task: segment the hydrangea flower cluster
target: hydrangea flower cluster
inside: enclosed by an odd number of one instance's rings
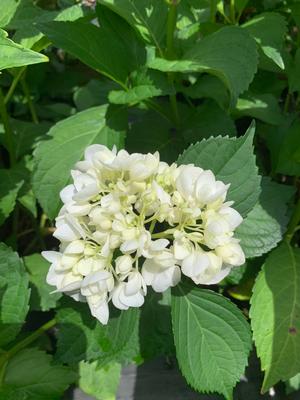
[[[181,279],[182,274],[190,278],[197,284],[209,285],[218,283],[229,273],[232,267],[239,266],[245,262],[244,254],[238,242],[234,237],[234,230],[242,223],[242,217],[232,206],[233,202],[225,202],[226,196],[229,186],[216,179],[212,171],[202,169],[191,164],[179,166],[175,164],[170,165],[160,161],[159,154],[130,154],[124,150],[109,149],[102,145],[95,144],[86,148],[84,160],[77,163],[75,169],[71,171],[73,182],[61,191],[60,196],[64,204],[56,220],[56,229],[54,235],[61,242],[59,251],[46,251],[42,254],[51,264],[47,278],[48,283],[77,300],[87,301],[92,314],[103,324],[107,324],[109,317],[109,301],[120,310],[142,306],[149,285],[157,292],[162,292],[178,284]]]

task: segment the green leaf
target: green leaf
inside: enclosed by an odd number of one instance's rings
[[[245,135],[239,138],[228,138],[220,137],[205,139],[200,142],[190,146],[178,159],[178,164],[187,164],[192,163],[204,169],[209,169],[213,171],[217,178],[230,185],[228,193],[228,200],[234,200],[234,208],[244,216],[253,208],[257,201],[260,191],[260,180],[255,163],[255,157],[253,153],[253,139],[255,127],[252,123]]]
[[[164,41],[166,33],[166,28],[168,9],[167,5],[164,1],[146,0],[99,0],[99,3],[108,7],[123,18],[138,31],[146,42],[155,46],[158,48],[161,55],[163,54]]]
[[[76,378],[76,374],[67,367],[52,364],[52,357],[44,352],[37,349],[23,349],[15,355],[9,362],[6,368],[4,379],[4,391],[7,385],[9,396],[7,400],[13,400],[22,396],[26,399],[37,400],[59,400],[64,392],[70,384],[74,382]]]
[[[115,400],[120,380],[121,374],[121,366],[119,363],[113,362],[104,366],[103,368],[99,367],[97,361],[90,363],[82,361],[79,364],[79,387],[86,393],[96,399],[101,400]]]
[[[84,86],[79,87],[74,93],[73,99],[76,106],[79,111],[95,106],[105,104],[108,102],[108,93],[112,90],[119,87],[113,82],[109,81],[102,81],[93,79]]]
[[[126,149],[131,152],[143,152],[143,153],[159,151],[162,160],[170,163],[175,161],[179,152],[181,152],[184,147],[184,142],[180,140],[179,135],[175,135],[175,129],[168,119],[165,118],[151,110],[139,110],[133,109],[129,114],[130,121],[128,134],[126,138]]]
[[[130,27],[123,27],[124,32],[122,36],[117,34],[113,31],[106,28],[100,28],[90,23],[77,22],[56,22],[42,23],[38,24],[38,28],[57,46],[62,48],[92,68],[120,84],[124,87],[127,78],[130,73],[144,63],[145,57],[145,52],[143,46],[135,36]]]
[[[0,28],[0,50],[1,54],[0,63],[0,70],[16,67],[34,64],[48,61],[48,57],[42,54],[35,52],[24,47],[18,44],[7,38],[7,33]]]
[[[247,258],[259,256],[273,249],[282,238],[285,232],[288,221],[287,211],[287,203],[291,198],[294,193],[293,187],[276,183],[271,181],[267,178],[263,178],[262,183],[262,191],[258,202],[249,213],[243,223],[236,231],[235,236],[241,240],[241,245]]]
[[[28,304],[30,295],[30,291],[28,287],[28,277],[25,271],[22,261],[17,254],[4,244],[0,242],[0,306],[0,346],[14,339],[21,327],[21,326],[25,319],[29,308]]]
[[[300,373],[298,373],[287,381],[285,382],[286,386],[286,393],[289,394],[295,391],[296,391],[300,390]]]
[[[235,0],[235,4],[234,2],[235,7],[240,14],[246,6],[249,1],[250,0]]]
[[[232,136],[236,136],[236,128],[234,122],[226,112],[222,109],[212,100],[207,100],[198,107],[194,109],[192,109],[190,114],[184,122],[183,135],[187,143],[194,143],[204,138],[208,138],[211,136],[225,135]]]
[[[0,169],[0,226],[4,222],[14,209],[19,191],[22,186],[24,182],[22,178],[16,170],[17,169]]]
[[[299,75],[300,67],[300,49],[297,49],[294,58],[291,63],[289,67],[287,72],[288,74],[289,90],[291,93],[300,91],[300,79]],[[299,14],[300,12],[300,3],[299,5]]]
[[[43,140],[47,131],[48,131],[51,125],[50,123],[42,121],[37,124],[27,121],[23,121],[19,119],[11,119],[11,126],[13,130],[14,134],[13,140],[14,142],[14,147],[17,159],[22,158],[20,157],[27,153],[31,153],[33,149],[39,141]]]
[[[221,79],[230,92],[233,102],[244,91],[247,89],[253,78],[257,68],[258,57],[255,42],[246,31],[238,27],[225,27],[212,34],[207,36],[193,46],[183,55],[182,59],[170,61],[159,58],[150,59],[148,62],[148,67],[165,72],[205,72],[216,76]]]
[[[41,142],[38,146],[35,152],[36,169],[33,175],[33,189],[36,196],[45,211],[50,218],[54,218],[57,214],[61,205],[59,194],[60,190],[70,182],[70,171],[76,162],[81,159],[87,146],[96,143],[104,144],[111,148],[115,143],[118,147],[122,147],[124,134],[123,133],[127,123],[127,119],[124,109],[108,107],[107,104],[99,107],[90,108],[59,122],[51,128],[48,134],[48,140]]]
[[[171,294],[170,290],[163,293],[157,293],[151,290],[147,295],[146,299],[141,311],[140,328],[139,332],[140,340],[140,350],[142,358],[145,360],[161,356],[161,355],[172,356],[175,352],[171,318]]]
[[[287,130],[283,130],[283,139],[279,148],[278,163],[276,167],[276,172],[293,176],[300,176],[300,148],[299,144],[300,142],[299,137],[300,121],[297,117]]]
[[[221,108],[227,109],[229,102],[229,96],[226,88],[219,79],[214,76],[210,75],[202,75],[195,83],[190,86],[186,87],[181,87],[180,90],[185,94],[191,98],[196,99],[207,98],[211,98],[217,102]]]
[[[257,118],[272,125],[278,125],[283,122],[283,118],[282,113],[277,101],[276,97],[270,94],[254,94],[248,93],[243,95],[238,99],[234,113],[236,115],[239,117],[244,116],[250,116],[254,118]]]
[[[154,86],[148,85],[137,86],[132,88],[127,91],[119,90],[110,92],[108,98],[111,103],[118,104],[133,104],[138,103],[149,98],[162,95],[164,93],[161,89]]]
[[[172,303],[172,318],[177,357],[181,371],[191,386],[200,392],[217,392],[224,395],[226,399],[232,399],[232,392],[233,388],[240,378],[247,364],[247,360],[251,345],[251,336],[250,329],[246,320],[239,309],[226,298],[212,291],[179,285],[173,290]]]
[[[104,326],[99,323],[95,318],[91,316],[87,305],[80,303],[74,304],[72,300],[64,302],[67,304],[57,311],[57,318],[60,328],[58,332],[57,352],[56,356],[61,362],[70,363],[75,363],[84,360],[93,360],[97,359],[101,365],[111,361],[121,361],[129,355],[127,346],[133,333],[138,325],[138,310],[133,308],[127,311],[111,314],[108,325]]]
[[[133,86],[126,91],[124,90],[115,90],[110,92],[108,97],[110,102],[116,104],[131,104],[138,103],[150,98],[158,96],[170,95],[175,93],[174,89],[167,80],[167,76],[157,71],[146,71],[143,69],[131,75],[131,80],[133,80]]]
[[[0,28],[5,28],[8,24],[12,17],[15,13],[20,3],[18,1],[6,0],[2,0],[1,3],[1,7],[0,24]]]
[[[297,150],[299,146],[297,144],[297,134],[299,127],[299,122],[297,116],[293,113],[285,115],[283,123],[278,126],[273,126],[266,124],[258,124],[258,134],[264,139],[269,151],[270,151],[272,171],[273,173],[280,172],[281,168],[284,174],[290,175],[294,175],[294,169],[297,173],[299,163],[297,163]]]
[[[259,45],[263,53],[282,69],[286,68],[285,67],[284,62],[281,55],[281,51],[284,43],[285,35],[287,31],[287,23],[284,17],[280,14],[273,12],[266,12],[256,16],[249,21],[243,24],[242,27],[248,31],[252,35]]]
[[[293,3],[295,4],[289,4],[289,7],[291,11],[291,16],[294,20],[299,30],[300,26],[300,4],[297,2]]]
[[[300,249],[293,248],[288,243],[283,242],[280,247],[270,253],[258,277],[254,287],[251,302],[250,314],[254,340],[261,363],[262,369],[265,373],[262,391],[265,392],[280,380],[286,380],[292,377],[298,373],[300,369],[300,360],[298,356],[300,348]]]
[[[87,14],[86,10],[81,5],[77,4],[58,11],[49,11],[35,6],[27,0],[21,0],[19,8],[9,24],[9,29],[17,29],[13,37],[15,41],[28,48],[37,47],[41,49],[45,48],[49,45],[48,40],[45,39],[43,34],[37,29],[37,24],[53,21],[74,21],[83,17]]]
[[[35,309],[46,311],[52,308],[56,308],[57,300],[61,297],[61,293],[50,293],[53,291],[53,287],[52,287],[46,283],[46,276],[48,272],[49,268],[49,263],[39,254],[33,254],[24,258],[24,264],[26,268],[29,273],[29,280],[32,285],[32,294],[31,305],[34,304],[33,297],[35,297]]]

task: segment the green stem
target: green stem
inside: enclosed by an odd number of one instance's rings
[[[156,220],[153,220],[150,225],[149,232],[152,234],[156,224]]]
[[[230,15],[231,21],[234,25],[235,23],[235,0],[230,0]]]
[[[39,122],[34,105],[32,101],[29,89],[24,77],[21,80],[21,84],[23,92],[26,98],[33,122],[36,124],[40,123]]]
[[[8,362],[14,355],[38,339],[39,335],[40,336],[55,325],[56,325],[57,322],[54,317],[53,319],[47,322],[31,334],[24,339],[19,342],[9,350],[0,356],[0,386],[3,381],[5,373],[5,369]]]
[[[5,102],[2,90],[0,87],[0,114],[3,124],[4,128],[5,140],[9,154],[10,160],[10,165],[12,166],[14,165],[16,161],[14,149],[13,136],[13,132],[10,124],[9,117],[5,104]]]
[[[167,21],[167,33],[166,44],[167,44],[166,51],[166,58],[170,60],[175,59],[174,40],[174,33],[176,28],[177,16],[177,10],[178,0],[171,0],[169,5],[169,9]],[[177,102],[176,93],[169,96],[171,108],[174,116],[174,121],[177,127],[179,124],[179,116]],[[174,86],[174,74],[169,72],[168,78],[171,85]]]
[[[216,21],[216,15],[217,9],[216,4],[216,0],[210,0],[210,19],[212,23],[215,23]]]
[[[23,74],[26,69],[26,67],[21,67],[18,72],[14,77],[13,81],[5,97],[5,104],[7,104],[12,96],[19,81]]]
[[[170,59],[174,58],[175,53],[174,50],[174,33],[176,28],[177,16],[177,0],[174,0],[170,2],[168,15],[167,22],[167,33],[166,42],[167,46],[166,51],[166,56],[169,60]]]
[[[300,199],[299,199],[296,205],[293,213],[288,226],[287,230],[285,234],[285,239],[289,242],[290,242],[295,232],[300,221]]]
[[[152,238],[165,238],[173,235],[176,229],[177,228],[173,228],[169,229],[165,231],[157,233],[151,234]]]

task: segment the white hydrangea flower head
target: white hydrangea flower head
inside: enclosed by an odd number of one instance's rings
[[[95,144],[86,149],[83,160],[77,163],[71,173],[73,183],[65,187],[60,194],[63,205],[56,220],[56,228],[54,235],[60,242],[59,251],[46,251],[42,254],[51,264],[47,278],[48,283],[56,287],[56,291],[64,292],[78,301],[86,301],[92,314],[104,325],[109,321],[109,301],[118,309],[125,310],[131,307],[142,307],[147,291],[147,286],[151,286],[155,292],[162,292],[177,285],[184,276],[189,278],[196,284],[209,285],[216,284],[226,277],[232,268],[244,264],[246,258],[233,232],[244,220],[232,206],[234,202],[225,202],[229,185],[217,180],[212,171],[203,169],[192,164],[179,166],[175,164],[170,165],[160,161],[159,153],[151,154],[129,154],[126,150],[109,149],[104,145]]]

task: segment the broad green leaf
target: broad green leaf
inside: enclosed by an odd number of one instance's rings
[[[94,398],[98,400],[115,400],[120,380],[121,374],[121,364],[114,362],[110,363],[102,367],[99,367],[97,361],[90,363],[82,361],[79,364],[79,387],[86,393]]]
[[[46,132],[50,129],[51,125],[50,123],[41,121],[38,125],[28,121],[23,121],[19,119],[12,119],[11,124],[14,134],[13,141],[14,139],[14,148],[18,159],[27,153],[31,153],[32,151],[39,141],[44,140]]]
[[[286,393],[289,394],[295,391],[296,391],[300,390],[300,373],[298,373],[287,381],[285,382],[286,386]]]
[[[26,155],[15,168],[20,180],[21,178],[24,182],[18,193],[18,197],[17,199],[20,204],[24,207],[36,218],[37,216],[37,208],[36,199],[33,193],[32,188],[31,177],[33,169],[34,164],[32,156]]]
[[[235,7],[240,14],[246,6],[249,1],[250,0],[235,0],[235,4],[234,2]]]
[[[300,136],[299,138],[300,122],[297,117],[287,130],[283,131],[283,139],[279,148],[278,161],[276,168],[276,172],[293,176],[293,175],[298,176],[300,175]]]
[[[154,86],[146,85],[140,85],[142,86],[137,86],[127,90],[128,91],[120,90],[110,92],[108,98],[111,103],[116,104],[133,104],[141,102],[149,98],[159,96],[165,93],[161,89]]]
[[[247,364],[248,355],[251,347],[251,337],[250,328],[245,318],[239,309],[226,298],[212,291],[179,285],[173,290],[172,301],[172,319],[177,358],[182,372],[190,385],[197,390],[203,392],[217,392],[224,395],[226,399],[232,399],[233,388],[240,378]]]
[[[239,138],[213,137],[190,146],[178,159],[178,164],[187,164],[192,163],[204,169],[209,169],[213,171],[217,178],[230,185],[228,193],[228,200],[234,200],[234,207],[244,216],[253,208],[257,201],[260,191],[260,178],[257,172],[253,150],[254,125],[252,123],[245,135]]]
[[[219,79],[214,76],[210,75],[202,75],[193,85],[186,87],[180,88],[180,91],[187,95],[191,98],[196,99],[207,98],[211,98],[217,102],[221,108],[228,109],[229,99],[229,95],[225,87]]]
[[[182,139],[176,134],[176,130],[169,120],[151,110],[137,110],[133,109],[129,114],[129,119],[132,121],[129,125],[129,130],[126,139],[126,149],[131,152],[141,152],[143,153],[159,151],[162,160],[170,163],[175,161],[179,154],[183,149],[185,145]]]
[[[256,257],[268,252],[275,247],[282,237],[285,232],[288,221],[287,211],[287,203],[291,198],[294,192],[293,187],[276,183],[271,181],[267,178],[263,178],[262,183],[262,191],[258,202],[249,213],[243,223],[236,231],[235,236],[241,240],[241,245],[247,258],[250,257]]]
[[[10,17],[7,21],[6,28],[8,30],[17,30],[21,28],[28,28],[30,33],[31,28],[30,24],[32,24],[38,18],[43,14],[44,10],[41,8],[34,5],[32,0],[8,0],[8,2],[15,3],[14,12],[10,13]],[[7,0],[4,1],[7,2]]]
[[[19,1],[5,0],[1,0],[1,5],[0,24],[0,28],[5,28],[8,24],[11,19],[15,13],[20,3]]]
[[[0,243],[0,308],[0,346],[14,339],[24,321],[29,308],[28,304],[30,295],[30,291],[28,287],[28,277],[25,271],[22,261],[17,254],[4,244]]]
[[[75,114],[76,113],[76,109],[71,105],[67,103],[57,102],[59,103],[54,103],[50,102],[49,104],[39,104],[37,103],[35,107],[38,117],[42,119],[51,120],[54,122],[57,122],[63,119],[71,116]]]
[[[171,313],[171,309],[170,305],[171,301],[171,294],[170,290],[163,293],[157,293],[151,290],[146,296],[145,303],[141,310],[141,314],[139,334],[140,338],[140,350],[142,358],[145,360],[163,355],[170,356],[175,353],[174,342],[172,330]]]
[[[35,309],[46,311],[52,308],[56,308],[57,300],[61,297],[61,293],[51,293],[54,288],[46,283],[46,276],[48,272],[49,268],[49,263],[39,254],[32,254],[32,255],[24,257],[24,263],[25,267],[29,273],[29,280],[32,285],[31,307],[34,303]]]
[[[28,48],[37,47],[41,49],[46,48],[49,44],[48,40],[42,40],[44,36],[37,28],[36,23],[44,23],[52,21],[74,21],[84,17],[87,13],[85,9],[81,5],[77,4],[58,11],[48,11],[35,6],[27,0],[22,0],[20,6],[9,24],[9,29],[17,29],[13,37],[13,40]]]
[[[39,400],[59,400],[68,386],[76,380],[76,373],[64,366],[52,364],[52,357],[44,352],[34,348],[22,350],[15,355],[9,362],[6,367],[4,379],[4,390],[7,388],[8,395],[7,400],[14,400],[22,396],[24,399]]]
[[[111,90],[119,88],[114,82],[108,81],[102,81],[93,79],[84,86],[79,87],[74,93],[73,100],[79,112],[85,109],[107,103],[108,101],[108,94]]]
[[[170,61],[159,58],[150,59],[148,62],[148,67],[165,72],[205,72],[216,76],[221,79],[230,92],[234,102],[238,96],[247,89],[253,78],[257,68],[258,59],[255,41],[246,31],[238,27],[225,27],[204,38],[193,46],[183,55],[182,59]]]
[[[61,362],[70,363],[75,363],[84,360],[96,360],[103,365],[108,362],[113,361],[122,361],[128,354],[128,349],[127,345],[133,333],[138,325],[138,310],[133,308],[127,311],[114,314],[111,315],[108,325],[104,326],[99,323],[95,318],[91,316],[87,304],[75,303],[70,300],[58,311],[57,318],[60,328],[58,332],[57,352],[56,356]]]
[[[250,116],[254,118],[257,118],[272,125],[278,125],[283,122],[283,118],[282,113],[277,101],[276,97],[270,94],[256,94],[248,93],[243,95],[238,99],[234,113],[237,117],[244,116]]]
[[[50,129],[47,139],[39,144],[35,152],[36,169],[33,175],[33,189],[36,196],[47,214],[50,218],[54,218],[57,214],[61,204],[59,196],[60,190],[68,184],[70,180],[70,171],[76,162],[81,159],[87,146],[94,143],[100,143],[112,147],[115,143],[118,147],[122,147],[124,135],[122,133],[127,122],[126,116],[123,109],[117,108],[112,108],[105,105],[98,107],[90,108],[64,120],[59,122]]]
[[[223,282],[225,281],[226,284],[234,285],[238,285],[242,279],[245,274],[246,270],[246,264],[243,265],[237,268],[232,268],[229,274],[225,279]]]
[[[288,72],[289,91],[292,92],[296,92],[300,91],[300,49],[298,48],[292,61],[291,64],[288,69],[287,74]],[[299,5],[299,13],[300,11],[300,3]]]
[[[0,28],[0,49],[1,53],[0,66],[0,70],[16,67],[34,64],[48,61],[48,57],[42,54],[35,52],[24,47],[12,41],[11,39],[7,38],[7,33]]]
[[[251,302],[250,314],[254,340],[261,363],[262,369],[265,373],[262,389],[265,392],[280,380],[286,380],[292,377],[298,373],[300,369],[300,360],[298,356],[300,348],[300,250],[296,248],[293,249],[288,243],[283,242],[280,247],[271,252],[264,265],[258,277],[254,287]]]
[[[279,99],[284,89],[288,87],[287,80],[283,79],[278,79],[278,73],[270,71],[259,69],[253,81],[250,86],[249,90],[253,95],[266,94],[271,94]]]
[[[207,100],[201,104],[201,106],[191,110],[191,112],[184,122],[183,135],[187,143],[194,143],[204,138],[208,138],[211,136],[225,135],[232,136],[236,136],[236,128],[234,122],[229,115],[212,100]]]
[[[266,12],[256,16],[242,25],[242,27],[248,31],[252,35],[259,45],[263,53],[282,69],[286,68],[285,67],[283,59],[281,53],[284,42],[286,31],[287,33],[287,23],[284,17],[280,14],[273,12]]]
[[[157,71],[146,71],[143,69],[131,75],[131,79],[133,83],[132,87],[127,90],[115,90],[110,92],[108,98],[111,103],[118,104],[131,104],[138,103],[150,98],[158,96],[162,96],[166,95],[175,94],[174,88],[170,84],[167,79],[167,76]]]
[[[291,16],[294,20],[299,30],[300,26],[300,6],[299,2],[294,2],[293,4],[289,4],[289,7],[291,11]]]
[[[166,2],[162,1],[148,0],[99,0],[99,3],[106,6],[126,20],[131,25],[135,28],[148,43],[156,46],[162,56],[164,45],[165,45],[164,41],[166,33],[166,28],[168,8]]]
[[[38,28],[57,46],[62,48],[92,68],[124,86],[127,78],[130,73],[144,63],[145,53],[143,46],[136,37],[130,27],[119,27],[124,31],[122,36],[109,29],[98,27],[90,23],[79,22],[56,22],[42,23],[38,24]]]
[[[22,186],[24,181],[15,168],[13,169],[0,169],[0,226],[4,222],[14,209],[19,191]]]
[[[296,114],[291,113],[284,116],[283,123],[278,126],[273,126],[266,124],[258,124],[257,132],[264,140],[270,152],[272,171],[289,175],[297,175],[297,170],[299,170],[299,162],[297,162],[297,150],[299,147],[297,143],[298,139],[299,121]]]

